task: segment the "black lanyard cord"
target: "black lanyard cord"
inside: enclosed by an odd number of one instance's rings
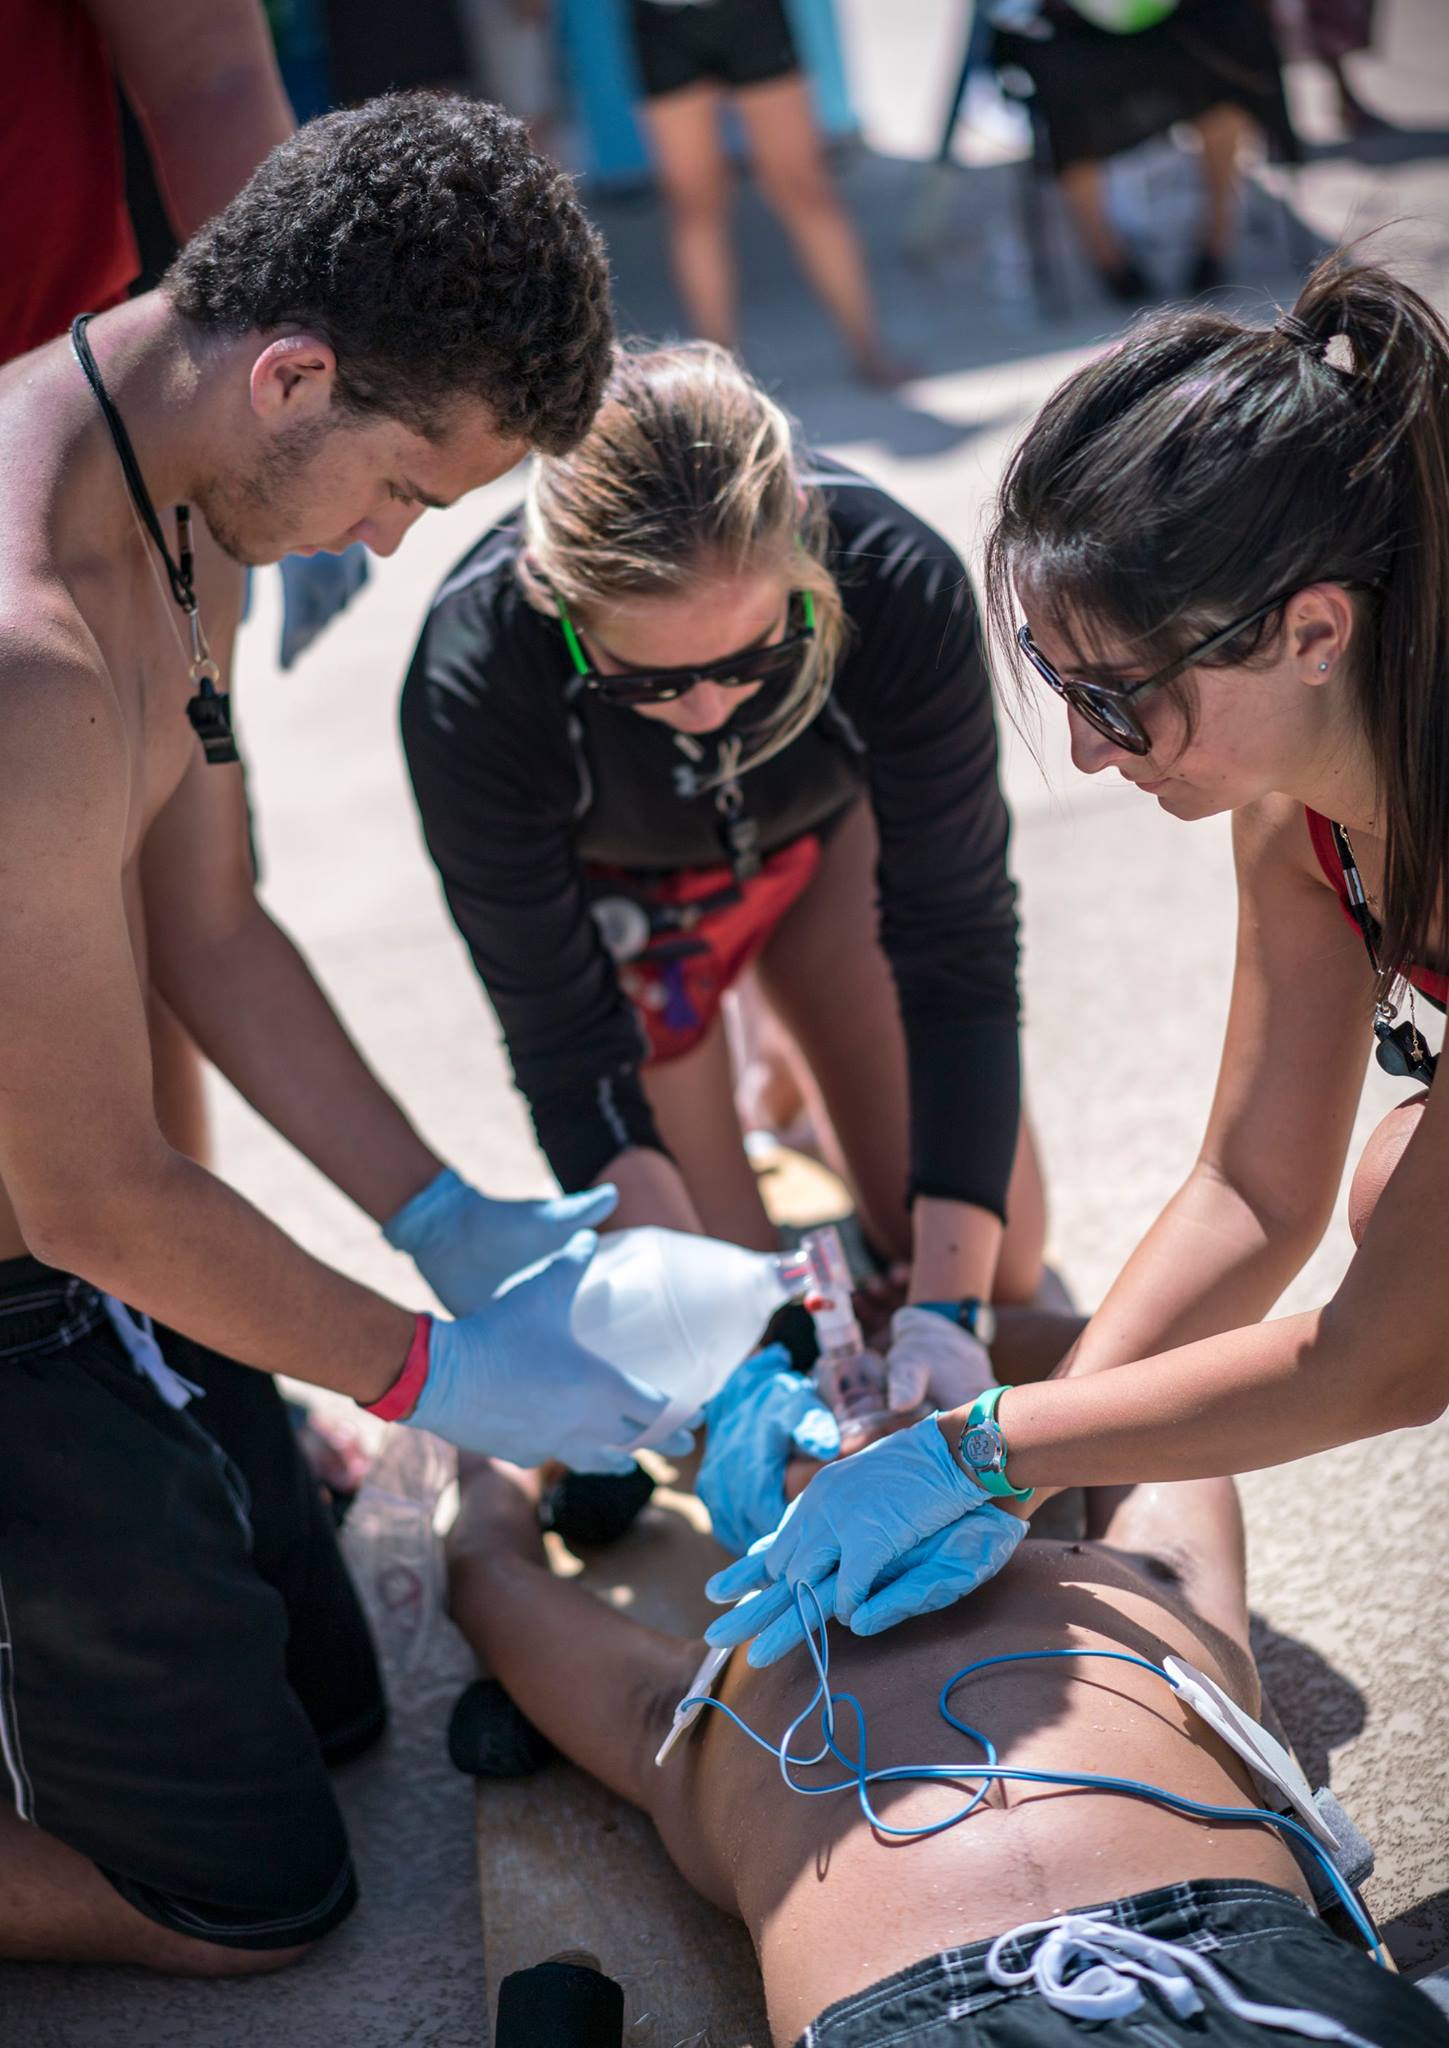
[[[1434,1079],[1438,1056],[1431,1052],[1412,1018],[1395,1024],[1395,1003],[1376,999],[1373,1031],[1378,1042],[1376,1056],[1379,1066],[1397,1078],[1413,1078],[1427,1085]],[[1344,879],[1348,911],[1361,935],[1372,969],[1381,983],[1384,972],[1379,953],[1382,929],[1370,910],[1360,872],[1345,827],[1330,820],[1330,830]]]
[[[93,315],[80,314],[71,323],[70,338],[77,361],[96,400],[115,450],[134,509],[163,561],[174,601],[187,617],[192,639],[191,678],[196,688],[187,705],[187,717],[201,741],[206,760],[211,765],[225,765],[239,761],[230,721],[229,695],[215,688],[219,673],[206,645],[195,591],[190,506],[182,504],[175,507],[178,561],[167,548],[160,521],[122,417],[107,391],[85,331]]]
[[[1383,973],[1378,947],[1382,934],[1380,925],[1368,907],[1367,896],[1345,827],[1335,821],[1330,821],[1330,830],[1345,882],[1348,911],[1359,931],[1375,975],[1381,978]]]
[[[82,313],[71,323],[70,336],[76,358],[99,407],[113,443],[132,502],[165,565],[172,595],[179,607],[190,613],[196,606],[189,528],[189,507],[176,507],[180,564],[173,559],[167,547],[156,509],[146,486],[126,427],[104,384],[85,332],[92,315]]]

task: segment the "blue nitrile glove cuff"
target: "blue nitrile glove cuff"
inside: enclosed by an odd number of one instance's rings
[[[426,1186],[382,1224],[382,1232],[387,1242],[397,1249],[413,1256],[430,1244],[438,1233],[450,1232],[461,1207],[473,1191],[450,1167],[444,1167]]]
[[[745,1361],[705,1407],[706,1445],[695,1488],[710,1512],[716,1539],[726,1548],[742,1552],[755,1538],[772,1532],[785,1510],[784,1481],[787,1463],[795,1452],[824,1462],[839,1454],[840,1427],[809,1379],[792,1369],[785,1347],[773,1344]]]
[[[597,1228],[617,1206],[617,1191],[609,1184],[576,1195],[518,1201],[486,1197],[445,1166],[428,1185],[381,1226],[387,1242],[411,1256],[420,1274],[452,1315],[463,1316],[485,1307],[507,1279],[561,1250],[576,1230]]]

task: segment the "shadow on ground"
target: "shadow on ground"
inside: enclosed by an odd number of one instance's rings
[[[1250,1625],[1250,1640],[1265,1694],[1279,1718],[1306,1775],[1314,1789],[1331,1783],[1331,1754],[1362,1732],[1366,1717],[1364,1697],[1360,1690],[1307,1644],[1272,1628],[1259,1614],[1253,1614]]]

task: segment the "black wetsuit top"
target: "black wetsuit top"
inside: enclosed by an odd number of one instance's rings
[[[641,1085],[642,1033],[588,908],[582,866],[600,862],[645,874],[721,865],[726,858],[712,777],[733,741],[768,716],[774,685],[758,693],[721,732],[682,745],[671,729],[578,689],[559,624],[530,607],[515,579],[522,527],[518,514],[489,531],[439,588],[413,659],[402,698],[402,732],[422,824],[452,911],[495,1008],[543,1149],[566,1190],[589,1184],[627,1145],[663,1147]],[[908,1051],[911,1103],[911,1193],[949,1197],[1002,1213],[1017,1130],[1020,1093],[1014,889],[1006,865],[1009,819],[999,785],[992,701],[972,591],[960,560],[944,540],[880,489],[821,458],[808,474],[823,487],[832,525],[831,561],[851,627],[828,701],[804,734],[739,781],[764,853],[829,824],[867,790],[878,830],[881,939],[897,984]]]

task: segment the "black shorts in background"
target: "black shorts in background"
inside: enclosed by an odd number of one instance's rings
[[[366,1749],[382,1732],[386,1710],[372,1642],[331,1523],[270,1376],[235,1364],[169,1331],[156,1332],[166,1363],[205,1391],[178,1411],[136,1367],[94,1288],[28,1259],[0,1262],[0,1800],[92,1861],[130,1904],[161,1925],[225,1947],[265,1950],[302,1944],[326,1932],[350,1912],[357,1887],[327,1768]]]
[[[632,0],[634,37],[645,98],[661,97],[706,81],[740,90],[789,76],[799,70],[799,59],[782,0],[671,0]]]

